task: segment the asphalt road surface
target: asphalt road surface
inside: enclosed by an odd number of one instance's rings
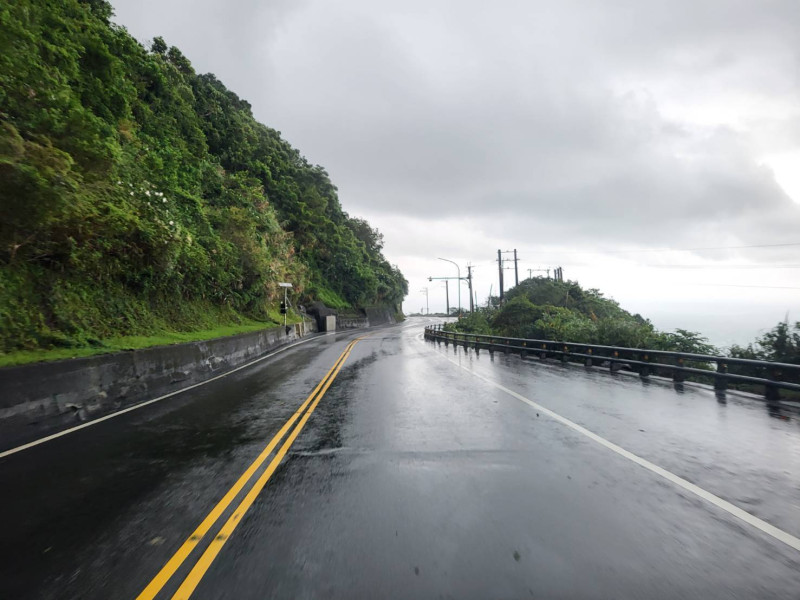
[[[748,398],[717,398],[711,390],[689,386],[677,391],[671,384],[571,365],[447,347],[422,340],[423,319],[411,319],[402,325],[321,336],[204,386],[0,459],[0,599],[271,598],[800,598],[800,423],[797,416]]]

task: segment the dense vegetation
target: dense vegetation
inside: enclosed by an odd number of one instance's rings
[[[730,351],[731,356],[749,359],[765,360],[800,365],[800,322],[795,322],[793,326],[787,321],[779,323],[771,330],[759,337],[752,343],[745,347],[734,345]]]
[[[681,329],[671,332],[657,331],[650,321],[637,314],[632,314],[622,309],[616,301],[606,298],[596,289],[585,290],[573,281],[562,282],[538,277],[525,280],[506,294],[506,301],[502,305],[494,298],[492,304],[447,325],[448,329],[469,333],[490,334],[512,337],[552,340],[703,354],[728,355],[732,357],[765,360],[794,364],[800,364],[800,321],[792,327],[788,321],[781,322],[746,347],[734,345],[726,353],[710,344],[701,334]]]
[[[500,306],[482,308],[450,326],[464,332],[493,334],[512,337],[553,340],[711,354],[717,351],[700,334],[680,329],[673,333],[657,331],[650,321],[637,314],[632,314],[622,309],[616,301],[606,298],[596,289],[583,289],[578,283],[571,281],[557,281],[541,277],[536,277],[525,280],[507,292],[505,302]]]
[[[111,6],[103,0],[19,0],[0,6],[0,332],[0,350],[98,344],[105,337],[204,328],[245,318],[268,321],[279,293],[277,282],[291,280],[301,299],[320,299],[337,308],[375,304],[399,304],[408,289],[403,275],[382,256],[382,236],[364,221],[345,214],[325,169],[310,164],[274,130],[255,121],[249,105],[210,74],[198,75],[181,52],[157,37],[149,50],[111,21]]]

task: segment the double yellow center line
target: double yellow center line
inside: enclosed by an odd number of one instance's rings
[[[288,420],[259,455],[205,518],[196,529],[139,595],[136,600],[150,600],[155,598],[196,547],[200,543],[241,491],[271,454],[299,418],[300,420],[286,439],[265,470],[207,547],[171,600],[184,600],[189,598],[231,534],[271,477],[336,377],[353,348],[365,335],[350,342],[331,368],[299,408]]]

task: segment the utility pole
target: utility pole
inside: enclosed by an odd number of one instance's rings
[[[513,250],[514,258],[515,282],[515,286],[519,286],[518,271],[518,263],[517,250],[515,249]]]
[[[438,260],[442,260],[448,262],[455,265],[457,269],[458,277],[458,284],[457,288],[458,292],[458,303],[459,319],[461,315],[461,281],[462,279],[460,275],[460,267],[456,262],[449,259],[442,258],[438,258]],[[428,280],[431,280],[430,276]]]
[[[516,249],[505,251],[498,249],[498,257],[499,283],[499,299],[502,304],[504,297],[504,277],[503,272],[505,268],[503,254],[513,254],[514,256],[515,285],[519,285],[518,270],[518,262],[519,260]]]
[[[502,251],[499,249],[497,250],[498,255],[497,262],[498,260],[499,278],[499,300],[502,305],[504,295],[503,267],[503,262]]]
[[[446,299],[446,315],[448,316],[450,315],[449,294],[449,281],[445,279]]]
[[[426,298],[426,314],[430,314],[429,311],[428,292],[428,287],[426,286],[427,287],[423,287],[420,291],[425,294]]]
[[[550,270],[549,268],[545,269],[533,269],[529,268],[527,270],[529,274],[529,279],[532,278],[532,273],[535,272],[546,272],[547,274],[547,278],[550,279]]]
[[[467,278],[470,297],[470,312],[473,313],[474,311],[474,299],[473,295],[472,276],[472,266],[468,265],[467,267],[468,271],[468,275]]]

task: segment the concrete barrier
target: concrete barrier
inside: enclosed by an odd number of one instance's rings
[[[365,309],[366,316],[369,326],[373,326],[387,324],[396,324],[395,313],[391,307],[385,306],[379,306],[377,307],[369,307]]]
[[[337,317],[334,315],[329,315],[324,317],[324,332],[335,332],[337,328]]]
[[[370,324],[367,318],[362,316],[348,315],[340,315],[335,318],[337,327],[342,330],[349,329],[355,329],[369,327]]]
[[[164,394],[176,391],[251,361],[316,329],[310,322],[301,325],[274,328],[222,338],[73,359],[25,365],[0,369],[0,450],[8,449],[31,440]]]

